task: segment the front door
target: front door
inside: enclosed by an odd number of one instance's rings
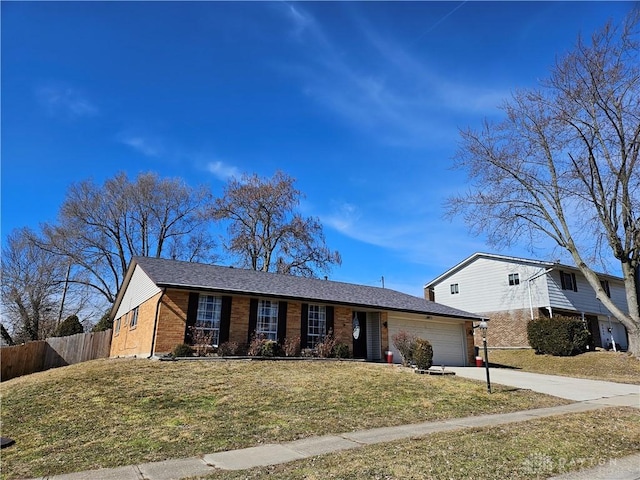
[[[367,359],[367,341],[366,326],[367,322],[366,320],[367,316],[366,312],[353,312],[352,323],[353,353],[353,358],[358,358]]]

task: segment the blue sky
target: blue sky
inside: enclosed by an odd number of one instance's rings
[[[475,251],[493,251],[481,237],[471,237],[462,222],[443,220],[443,203],[448,195],[465,188],[465,174],[450,169],[460,128],[478,127],[483,118],[500,119],[499,105],[514,89],[531,87],[546,77],[557,56],[571,50],[579,33],[588,36],[610,18],[618,20],[635,5],[628,2],[377,2],[1,2],[2,130],[2,239],[14,228],[54,221],[69,184],[90,178],[99,183],[123,170],[131,177],[146,171],[184,178],[190,185],[208,184],[216,195],[230,176],[247,172],[270,177],[278,168],[297,179],[297,186],[307,195],[301,210],[322,220],[329,246],[342,252],[343,265],[332,270],[331,279],[370,285],[382,285],[420,296],[424,284]],[[530,256],[524,247],[501,253]]]

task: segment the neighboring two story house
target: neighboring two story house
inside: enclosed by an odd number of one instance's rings
[[[111,356],[155,356],[170,353],[177,344],[194,342],[194,333],[206,335],[214,346],[227,342],[247,344],[255,334],[281,342],[298,337],[302,348],[313,348],[330,330],[338,341],[349,346],[352,357],[381,362],[387,349],[394,352],[394,361],[399,362],[400,356],[393,346],[392,335],[403,330],[428,339],[433,345],[435,365],[468,365],[474,361],[473,324],[483,319],[479,316],[417,297],[389,289],[221,266],[144,257],[137,257],[132,260],[111,312],[114,321]]]
[[[528,347],[527,324],[530,320],[544,316],[564,315],[582,318],[587,324],[592,334],[596,347],[611,348],[615,342],[616,348],[625,350],[629,344],[625,327],[611,315],[596,297],[595,293],[579,270],[575,267],[554,263],[486,253],[475,253],[425,285],[425,297],[433,301],[490,318],[488,337],[488,344],[492,347]],[[627,310],[626,297],[622,278],[603,274],[599,274],[602,285],[614,303],[623,311]],[[475,342],[479,344],[477,336]]]

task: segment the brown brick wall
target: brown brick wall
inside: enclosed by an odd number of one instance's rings
[[[488,347],[529,347],[527,336],[527,325],[531,317],[529,308],[503,312],[485,312],[480,315],[490,319],[488,323],[487,338],[487,343]],[[475,345],[481,347],[482,345],[482,336],[480,331],[476,328],[474,335]],[[534,315],[539,314],[534,309]]]
[[[136,326],[131,328],[130,323],[132,312],[128,312],[120,318],[121,324],[119,332],[117,334],[114,327],[110,352],[110,357],[127,356],[148,356],[151,351],[151,342],[155,318],[156,306],[160,292],[158,294],[141,304],[138,308],[138,317]]]
[[[337,342],[347,344],[352,352],[352,308],[340,306],[335,306],[334,311],[334,335]]]
[[[154,354],[162,354],[169,353],[173,350],[175,346],[184,342],[186,326],[186,317],[190,292],[181,290],[167,290],[161,302],[158,318],[158,323],[156,335],[156,343],[154,349]]]
[[[475,353],[474,336],[473,321],[466,321],[464,325],[465,333],[466,337],[467,351],[467,366],[475,366]]]
[[[291,339],[293,338],[300,337],[301,331],[301,326],[302,304],[300,303],[289,301],[287,307],[287,313],[286,334],[285,338]],[[284,342],[284,339],[279,339],[283,342]]]
[[[389,350],[389,345],[388,322],[388,312],[381,312],[380,316],[381,328],[381,340],[382,358],[385,359],[384,352]]]
[[[160,304],[154,349],[154,354],[159,355],[170,353],[176,346],[184,341],[189,294],[191,292],[180,290],[167,290],[163,296]],[[151,350],[151,341],[155,319],[155,311],[160,293],[139,306],[138,326],[132,330],[123,318],[119,334],[114,331],[111,349],[111,356],[149,355]],[[232,300],[229,339],[240,344],[246,344],[248,338],[250,297],[234,296]],[[352,350],[352,321],[353,309],[345,306],[334,306],[334,334],[337,342],[345,344]],[[301,303],[290,301],[287,307],[287,322],[286,335],[289,339],[300,335]],[[381,353],[384,359],[384,351],[389,350],[388,312],[380,312],[381,330]],[[505,329],[496,315],[487,314],[491,319],[489,332],[506,331],[512,336],[511,327]],[[467,344],[470,364],[474,364],[474,335],[469,335]],[[489,342],[490,346],[504,346],[494,339]],[[465,328],[471,331],[471,322],[467,322]],[[524,322],[524,338],[526,342],[526,322]],[[476,344],[482,343],[476,334]]]
[[[249,321],[250,303],[250,298],[246,297],[233,297],[231,307],[230,326],[229,341],[241,344],[246,344],[248,340]]]

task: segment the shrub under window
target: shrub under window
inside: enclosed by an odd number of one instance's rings
[[[568,317],[556,317],[552,318],[546,318],[530,321],[527,326],[528,342],[537,354],[548,354],[556,356],[571,356],[586,352],[587,348],[591,341],[591,335],[587,327],[581,320]]]

